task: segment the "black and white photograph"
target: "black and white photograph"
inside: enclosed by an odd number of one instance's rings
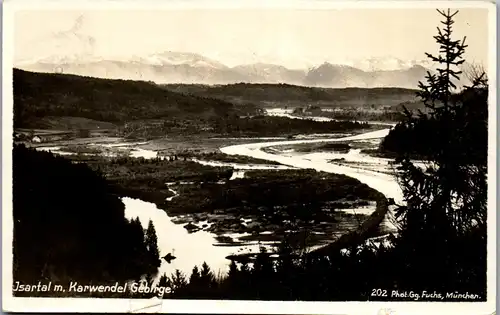
[[[132,2],[77,1],[73,3],[8,1],[4,5],[3,69],[2,216],[3,291],[4,311],[159,312],[325,314],[390,314],[434,309],[455,314],[485,314],[495,312],[496,244],[496,9],[494,3],[477,1],[372,2],[256,2],[184,1]]]

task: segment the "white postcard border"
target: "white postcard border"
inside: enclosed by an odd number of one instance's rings
[[[290,0],[258,1],[253,0],[229,1],[207,0],[174,1],[100,1],[96,0],[54,1],[12,0],[4,2],[3,10],[3,78],[2,163],[3,168],[2,189],[2,273],[3,311],[24,312],[137,312],[181,313],[288,314],[455,314],[490,314],[495,312],[496,288],[496,173],[497,130],[496,67],[497,58],[496,25],[496,8],[494,3],[478,1],[299,1]],[[158,300],[74,298],[18,298],[12,296],[12,166],[13,100],[12,81],[14,12],[27,9],[36,10],[118,9],[122,10],[145,9],[229,9],[252,8],[283,9],[300,9],[385,8],[396,8],[489,8],[489,49],[488,72],[490,87],[489,93],[488,186],[488,225],[487,302],[429,302],[296,302],[184,300]]]

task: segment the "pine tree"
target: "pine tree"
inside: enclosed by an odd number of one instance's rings
[[[159,252],[156,232],[152,220],[150,220],[148,224],[148,227],[146,233],[146,240],[145,240],[147,248],[148,256],[150,262],[153,267],[159,267],[161,263],[159,256]]]
[[[453,31],[452,26],[454,22],[453,18],[458,12],[451,13],[449,8],[447,11],[436,10],[445,18],[440,22],[444,25],[443,29],[437,28],[438,34],[434,37],[439,46],[440,55],[436,56],[426,52],[426,56],[431,60],[438,63],[441,67],[437,67],[438,74],[427,74],[427,85],[419,81],[419,87],[421,91],[416,94],[423,99],[425,105],[433,110],[433,113],[440,113],[436,108],[436,101],[442,103],[444,112],[448,110],[450,105],[450,100],[452,93],[457,87],[453,80],[460,80],[459,75],[463,72],[456,69],[465,62],[463,55],[467,46],[465,43],[465,37],[461,40],[452,40],[452,33]]]
[[[194,266],[189,280],[189,285],[195,287],[199,285],[200,283],[201,276],[199,270],[197,266]]]
[[[235,261],[233,260],[232,259],[229,268],[228,278],[233,278],[237,276],[238,272],[238,268]]]
[[[171,287],[171,279],[165,274],[163,274],[160,278],[158,283],[158,287]]]
[[[254,263],[254,267],[252,272],[258,277],[264,278],[262,279],[264,280],[268,280],[268,278],[274,271],[274,266],[273,261],[272,261],[267,253],[266,248],[262,247],[257,255],[256,259]]]
[[[470,90],[457,94],[452,92],[456,87],[451,78],[459,80],[460,71],[454,69],[464,62],[463,55],[465,47],[465,38],[460,41],[451,39],[453,18],[459,12],[437,11],[444,16],[444,30],[438,29],[438,34],[435,38],[440,47],[440,55],[436,57],[428,53],[428,57],[442,65],[438,70],[438,74],[427,74],[427,84],[419,83],[420,89],[418,93],[429,110],[430,117],[424,115],[414,118],[412,114],[408,113],[410,124],[415,125],[426,125],[434,135],[434,145],[430,153],[428,167],[424,170],[414,166],[408,156],[403,161],[402,166],[403,174],[400,178],[408,205],[401,214],[411,215],[408,213],[419,208],[419,213],[411,217],[418,222],[417,226],[421,228],[426,225],[437,233],[443,235],[444,229],[451,228],[457,233],[465,232],[473,222],[481,221],[483,209],[476,209],[478,213],[472,217],[467,217],[466,213],[457,213],[457,203],[464,202],[473,191],[472,187],[465,188],[471,177],[462,171],[467,165],[478,164],[463,153],[470,153],[470,147],[476,148],[479,152],[485,150],[475,146],[473,142],[463,143],[469,131],[467,127],[471,122],[465,120],[465,110],[469,110],[464,104],[464,94]],[[479,116],[474,119],[485,119]],[[480,102],[484,105],[484,99]]]
[[[172,289],[176,294],[182,294],[183,290],[185,290],[185,289],[187,285],[188,284],[185,276],[180,270],[176,269],[171,279]]]
[[[402,157],[399,178],[406,205],[399,208],[397,214],[402,224],[399,249],[406,249],[405,256],[410,270],[402,272],[411,276],[414,281],[422,281],[421,285],[428,286],[433,280],[436,285],[445,285],[446,281],[465,281],[464,278],[450,276],[463,271],[464,265],[471,264],[460,258],[465,245],[476,244],[469,249],[475,251],[474,247],[481,247],[485,244],[486,218],[487,95],[487,89],[476,84],[458,92],[455,81],[459,81],[461,72],[457,68],[464,62],[465,40],[452,40],[453,17],[459,12],[437,11],[444,17],[442,30],[438,26],[438,35],[434,37],[439,45],[439,55],[425,54],[433,61],[439,64],[436,75],[428,73],[425,83],[419,82],[419,95],[428,110],[428,115],[421,112],[417,116],[405,109],[407,121],[399,136],[406,134],[401,139],[407,141],[412,138],[422,142],[416,146],[425,147],[427,165],[423,168],[414,164],[408,155]],[[471,267],[481,274],[481,263],[476,261]],[[478,253],[476,258],[480,259],[486,253]]]
[[[145,271],[149,269],[145,262],[145,258],[148,254],[147,253],[147,247],[145,242],[144,233],[141,222],[138,217],[131,220],[130,223],[130,227],[129,238],[130,236],[129,244],[131,251],[130,255],[132,258],[137,272],[141,271]]]
[[[215,276],[206,262],[202,263],[202,268],[200,272],[200,281],[203,286],[207,288],[212,288],[215,284]]]

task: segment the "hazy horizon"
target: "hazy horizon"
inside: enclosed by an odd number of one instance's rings
[[[168,51],[196,53],[220,62],[230,67],[243,64],[262,63],[278,64],[293,69],[303,69],[326,62],[345,63],[354,60],[389,57],[404,60],[425,60],[425,52],[436,54],[439,49],[433,37],[441,17],[435,9],[361,9],[319,10],[263,9],[241,10],[206,9],[201,10],[121,11],[116,10],[84,11],[20,11],[15,14],[14,45],[14,64],[24,61],[40,59],[55,55],[82,58],[127,58]],[[467,36],[466,61],[486,66],[488,59],[488,9],[463,9],[455,16],[454,35],[456,39]]]

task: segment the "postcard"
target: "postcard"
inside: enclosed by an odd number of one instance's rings
[[[3,310],[21,312],[146,312],[173,313],[320,314],[491,314],[495,312],[496,246],[496,12],[494,3],[477,1],[416,2],[378,1],[76,1],[5,1],[3,14],[2,273]]]

